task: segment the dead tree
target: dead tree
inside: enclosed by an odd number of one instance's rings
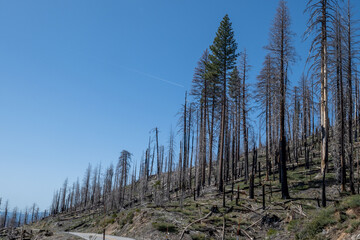
[[[245,48],[245,50],[241,53],[240,54],[240,67],[239,65],[241,80],[242,78],[241,91],[241,108],[242,112],[241,119],[242,117],[243,137],[243,144],[245,171],[245,179],[248,180],[249,174],[249,155],[248,144],[249,140],[248,139],[248,125],[247,120],[248,108],[248,104],[247,104],[249,96],[248,95],[248,90],[247,83],[248,73],[250,66],[248,63],[248,56]]]
[[[5,203],[3,216],[2,219],[2,228],[5,228],[7,226],[7,222],[8,212],[9,204],[8,199]]]
[[[90,186],[91,167],[91,164],[89,164],[87,170],[86,170],[83,182],[83,207],[86,208],[88,203],[89,194]]]
[[[172,185],[172,172],[173,166],[174,148],[174,135],[171,129],[170,131],[169,144],[168,161],[167,181],[167,185],[168,201],[170,201],[170,193]]]
[[[272,103],[271,105],[272,98],[272,94],[275,83],[275,70],[274,61],[270,54],[267,54],[264,61],[263,66],[257,78],[256,90],[257,92],[255,96],[257,103],[261,109],[260,117],[265,117],[266,147],[265,151],[266,151],[265,159],[266,163],[266,179],[268,182],[271,172],[271,165],[270,158],[272,150],[271,146],[272,141],[271,134],[271,127],[272,123],[271,121]]]
[[[302,105],[303,112],[302,117],[303,128],[302,131],[303,142],[304,148],[305,168],[309,170],[310,165],[309,158],[309,152],[307,140],[308,134],[308,121],[310,121],[309,117],[310,107],[309,108],[310,95],[308,89],[308,80],[307,78],[303,73],[300,80],[301,89]]]
[[[116,173],[118,180],[117,184],[117,188],[118,200],[117,199],[118,206],[122,207],[124,205],[125,187],[127,183],[128,178],[128,174],[130,167],[131,160],[131,156],[132,154],[126,150],[122,150],[121,154],[120,155],[116,169]]]
[[[311,43],[310,51],[311,55],[309,56],[308,61],[313,59],[313,63],[310,69],[316,72],[320,80],[321,89],[320,90],[321,96],[320,103],[321,135],[321,172],[323,176],[322,187],[322,206],[326,207],[326,186],[325,179],[328,160],[328,139],[329,135],[328,104],[328,30],[328,24],[334,17],[332,12],[336,7],[336,0],[308,0],[306,9],[305,11],[309,13],[308,27],[305,33],[305,39],[311,34],[315,35]]]
[[[59,211],[64,212],[66,211],[66,205],[65,203],[67,191],[68,181],[68,180],[66,177],[66,181],[65,179],[62,190],[61,204],[60,207],[61,210]]]
[[[113,180],[114,170],[113,164],[111,164],[107,169],[105,175],[103,187],[103,204],[105,207],[105,212],[110,203],[111,197],[110,199],[113,184]]]
[[[278,73],[279,79],[278,79],[280,88],[279,97],[279,114],[280,120],[279,147],[280,165],[281,184],[282,198],[285,199],[290,198],[288,189],[287,178],[287,171],[286,166],[287,156],[286,147],[287,143],[285,133],[285,114],[286,86],[287,70],[289,67],[290,63],[294,62],[295,51],[292,45],[292,36],[294,35],[290,29],[290,20],[289,11],[285,1],[280,1],[278,9],[274,20],[273,25],[270,31],[270,42],[266,49],[270,51],[274,57],[277,62],[278,66]]]
[[[333,41],[330,42],[333,49],[331,57],[332,63],[334,65],[334,69],[336,69],[334,76],[336,84],[335,92],[336,94],[336,137],[338,140],[337,145],[338,151],[338,155],[340,162],[340,174],[341,190],[342,192],[346,191],[346,172],[345,149],[345,105],[343,75],[343,61],[344,57],[343,50],[343,27],[341,21],[341,16],[337,11],[335,20],[333,22],[333,27],[334,31],[333,35]]]
[[[352,194],[355,194],[353,166],[353,75],[353,71],[354,65],[353,60],[354,56],[357,51],[353,47],[356,43],[355,39],[356,34],[354,32],[354,26],[353,26],[355,22],[352,15],[351,9],[350,0],[348,0],[346,10],[345,23],[344,23],[346,30],[346,48],[347,63],[346,70],[347,86],[348,108],[348,144],[349,144],[347,153],[348,153],[349,170],[349,174],[350,190]]]

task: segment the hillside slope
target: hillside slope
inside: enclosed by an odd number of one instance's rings
[[[318,167],[312,167],[307,171],[301,163],[303,159],[300,159],[299,164],[289,164],[288,176],[291,199],[287,200],[281,200],[280,184],[278,180],[264,181],[263,175],[260,183],[259,177],[255,177],[255,199],[249,199],[249,185],[242,180],[227,183],[225,198],[225,207],[223,207],[223,194],[219,193],[214,186],[204,188],[199,197],[194,197],[192,191],[184,192],[183,202],[179,193],[173,193],[172,201],[158,206],[152,203],[142,203],[129,208],[114,212],[105,213],[101,207],[69,213],[64,213],[48,217],[29,227],[47,230],[51,232],[64,232],[68,231],[102,233],[104,228],[107,234],[130,237],[137,239],[180,239],[181,235],[185,239],[221,239],[223,235],[228,239],[235,239],[240,225],[240,236],[246,239],[355,239],[360,232],[360,195],[348,196],[339,192],[339,186],[336,182],[334,174],[327,174],[327,190],[328,208],[319,208],[319,202],[321,178]],[[263,184],[265,191],[265,209],[263,209],[263,198],[262,194]],[[319,158],[314,158],[313,166],[319,166]]]

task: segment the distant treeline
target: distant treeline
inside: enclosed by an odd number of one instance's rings
[[[23,210],[19,210],[18,207],[14,207],[11,212],[9,208],[9,203],[8,199],[3,205],[2,198],[0,198],[0,228],[15,228],[24,225],[36,222],[43,218],[48,216],[48,212],[46,209],[44,212],[40,212],[40,210],[38,206],[34,203],[30,208],[27,207]]]

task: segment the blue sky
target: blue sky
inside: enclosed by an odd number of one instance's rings
[[[183,102],[185,91],[190,89],[194,69],[201,54],[212,42],[220,22],[225,14],[229,14],[240,50],[247,48],[251,66],[250,79],[254,82],[266,54],[263,46],[267,44],[269,30],[278,2],[274,0],[194,1],[187,0],[161,1],[136,0],[110,1],[61,0],[47,1],[0,1],[0,197],[10,200],[10,205],[22,208],[36,202],[43,209],[50,205],[53,191],[61,186],[67,176],[72,183],[78,176],[81,181],[88,163],[95,165],[101,162],[103,166],[115,163],[122,149],[132,152],[134,161],[138,161],[147,144],[149,131],[157,126],[160,130],[160,142],[167,145],[169,129],[176,127],[177,119],[176,114]],[[303,14],[305,1],[292,0],[288,3],[293,24],[292,28],[297,35],[294,43],[298,54],[301,58],[293,68],[292,81],[298,81],[303,68],[309,45],[301,41],[301,36],[306,27],[306,18]]]

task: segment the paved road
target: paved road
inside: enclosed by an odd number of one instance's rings
[[[87,233],[69,232],[68,233],[79,237],[84,239],[91,240],[103,240],[103,234]],[[130,238],[114,236],[109,235],[105,235],[105,239],[108,240],[135,240],[131,238]]]

